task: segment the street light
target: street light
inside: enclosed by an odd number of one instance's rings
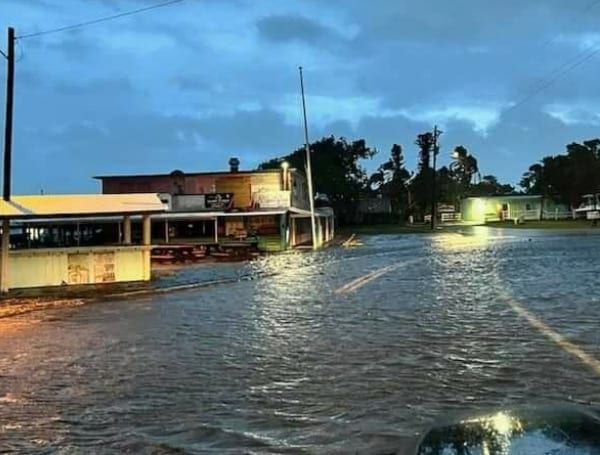
[[[288,186],[288,172],[289,164],[286,160],[281,163],[281,167],[283,172],[283,190],[287,192]]]

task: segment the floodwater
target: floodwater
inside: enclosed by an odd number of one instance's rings
[[[519,305],[594,359],[600,359],[600,276],[598,266],[600,235],[589,233],[550,233],[472,228],[460,233],[363,237],[363,246],[355,249],[331,248],[321,252],[274,256],[251,264],[234,264],[189,270],[168,279],[180,283],[236,277],[237,281],[189,291],[40,312],[0,320],[0,450],[37,453],[388,453],[404,448],[419,432],[446,413],[486,407],[531,404],[574,403],[597,408],[600,398],[600,372],[550,339],[514,310]]]

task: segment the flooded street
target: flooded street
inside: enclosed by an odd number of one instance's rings
[[[238,281],[189,291],[33,313],[0,321],[0,450],[25,452],[94,453],[385,453],[409,443],[419,431],[445,413],[498,405],[570,403],[600,406],[600,370],[593,361],[600,358],[600,276],[598,266],[600,235],[582,232],[556,233],[466,227],[463,233],[363,237],[363,246],[355,249],[332,248],[316,253],[278,255],[250,264],[239,264],[189,270],[169,279],[179,283],[230,278]],[[527,319],[520,308],[589,356],[581,359]]]

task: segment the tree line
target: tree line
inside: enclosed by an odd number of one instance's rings
[[[568,144],[564,154],[546,156],[541,161],[530,166],[521,179],[520,185],[526,193],[546,196],[572,207],[580,204],[582,195],[600,192],[600,139],[593,139],[577,143]]]
[[[315,192],[324,197],[336,212],[336,216],[341,223],[354,223],[360,220],[358,209],[360,199],[372,197],[388,197],[393,208],[388,221],[401,222],[410,216],[419,221],[431,212],[434,194],[433,190],[435,174],[435,199],[438,204],[447,204],[458,208],[462,199],[471,196],[489,196],[513,194],[539,194],[570,205],[578,204],[583,194],[590,193],[600,188],[600,139],[596,139],[567,145],[565,153],[546,157],[529,167],[521,179],[519,191],[510,184],[500,182],[496,176],[489,174],[481,175],[477,158],[466,147],[459,145],[454,148],[450,165],[437,168],[434,173],[432,158],[439,152],[435,132],[425,132],[418,135],[414,142],[418,152],[418,162],[412,171],[406,165],[403,147],[397,143],[392,145],[388,157],[370,175],[364,165],[365,161],[373,160],[379,153],[363,139],[350,141],[345,138],[325,137],[310,144]],[[305,169],[305,149],[302,147],[286,155],[259,164],[259,169],[279,168],[284,160],[293,168]]]

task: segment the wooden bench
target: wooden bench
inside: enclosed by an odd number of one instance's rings
[[[171,254],[154,254],[156,255],[151,255],[151,261],[162,262],[174,262],[175,260],[175,256]]]

